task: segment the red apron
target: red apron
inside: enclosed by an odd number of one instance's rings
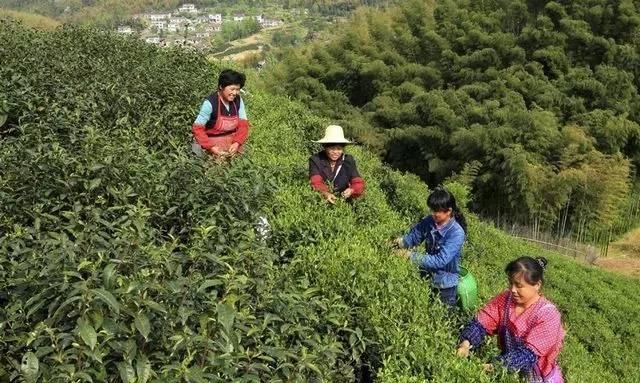
[[[228,151],[233,142],[233,134],[238,130],[239,120],[238,111],[234,102],[233,105],[236,110],[235,116],[227,116],[221,115],[222,104],[218,95],[218,100],[216,121],[214,127],[206,133],[209,135],[208,140],[208,144],[216,147],[223,151]],[[242,147],[241,145],[237,151],[241,151]]]

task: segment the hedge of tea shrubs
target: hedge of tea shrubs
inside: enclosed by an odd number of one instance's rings
[[[321,135],[326,121],[308,112],[304,106],[267,91],[254,91],[245,97],[253,127],[246,155],[223,167],[190,154],[190,125],[204,96],[214,88],[220,68],[195,54],[154,48],[139,41],[85,29],[66,27],[50,33],[33,31],[3,19],[0,38],[0,157],[0,381],[51,382],[261,382],[346,382],[374,380],[384,382],[515,382],[518,378],[501,371],[487,375],[480,365],[497,352],[494,341],[468,361],[454,357],[457,334],[469,313],[452,316],[432,296],[428,285],[405,260],[393,256],[388,242],[425,213],[427,189],[418,179],[389,169],[363,147],[350,147],[367,182],[366,197],[354,204],[326,205],[307,187],[307,158],[317,147],[309,141]],[[563,311],[569,336],[560,360],[568,382],[639,381],[638,282],[603,272],[551,253],[546,292]],[[470,217],[469,240],[465,246],[464,263],[478,277],[483,302],[505,287],[504,263],[521,254],[539,252]],[[255,224],[262,215],[272,224],[267,240],[256,235]],[[448,184],[463,203],[471,197],[462,185]]]

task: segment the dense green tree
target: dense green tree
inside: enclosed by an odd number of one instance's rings
[[[376,149],[393,166],[413,172],[434,185],[474,164],[474,176],[468,179],[475,192],[474,207],[487,216],[501,215],[541,230],[562,227],[563,231],[572,230],[584,237],[616,224],[613,218],[627,202],[631,184],[636,182],[633,169],[640,165],[640,99],[637,89],[640,84],[640,56],[637,49],[640,26],[640,13],[634,1],[618,0],[565,1],[443,0],[435,3],[411,0],[386,10],[360,9],[329,40],[280,57],[281,65],[272,71],[269,84],[304,100],[318,111],[338,121],[357,122],[360,140]]]

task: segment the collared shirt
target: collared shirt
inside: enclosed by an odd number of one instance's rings
[[[535,356],[532,362],[536,364],[543,377],[550,374],[556,365],[559,354],[562,348],[565,332],[563,328],[560,311],[548,300],[544,297],[540,297],[538,301],[519,315],[516,314],[516,302],[511,299],[508,319],[506,317],[506,324],[513,335],[521,339],[527,350]],[[499,333],[499,328],[506,315],[506,305],[511,291],[506,290],[495,297],[482,308],[477,315],[475,321],[463,331],[462,337],[469,340],[472,345],[476,346],[480,344],[484,335],[495,335]],[[499,345],[503,351],[502,359],[509,368],[511,364],[521,365],[522,352],[518,350],[509,351],[504,348],[504,339],[500,339]],[[477,332],[479,325],[482,331]]]
[[[415,252],[411,253],[411,261],[421,269],[431,274],[434,287],[441,289],[453,287],[457,286],[459,277],[462,246],[465,240],[465,235],[464,231],[458,222],[452,217],[446,224],[441,227],[437,226],[432,216],[427,216],[410,230],[408,234],[403,237],[405,248],[411,248],[425,242],[425,253]]]

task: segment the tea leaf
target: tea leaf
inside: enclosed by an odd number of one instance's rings
[[[120,305],[112,294],[108,291],[99,287],[98,289],[93,289],[92,291],[94,295],[105,303],[118,315],[120,310]]]
[[[145,383],[151,378],[152,372],[151,368],[151,364],[147,357],[143,353],[138,353],[136,360],[136,367],[137,383]]]
[[[97,334],[95,330],[89,322],[88,320],[82,319],[78,322],[79,328],[79,334],[85,344],[89,346],[91,350],[94,350],[97,342]]]
[[[32,382],[36,382],[39,372],[39,361],[36,355],[32,352],[28,352],[24,354],[20,368],[22,375],[26,381],[30,383]]]
[[[132,363],[122,362],[117,362],[116,365],[120,375],[120,377],[123,383],[131,383],[135,382],[136,378],[136,373],[134,369],[131,364]]]
[[[149,319],[145,313],[141,312],[135,315],[135,326],[142,336],[147,340],[149,335],[151,331],[151,325]]]
[[[217,318],[219,323],[221,323],[226,332],[229,333],[232,328],[235,317],[235,312],[234,307],[226,303],[217,305]]]

